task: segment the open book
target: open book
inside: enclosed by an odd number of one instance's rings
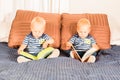
[[[74,58],[82,62],[83,62],[87,59],[88,59],[89,56],[93,54],[96,50],[95,48],[92,48],[85,52],[85,53],[82,58],[80,56],[77,51],[86,51],[84,50],[77,50],[73,47],[75,46],[72,46],[74,55]]]
[[[23,52],[23,51],[19,54],[22,55],[33,60],[37,60],[45,58],[51,54],[54,49],[55,48],[49,47],[47,48],[46,48],[40,52],[39,52],[37,56],[35,56],[26,52]]]

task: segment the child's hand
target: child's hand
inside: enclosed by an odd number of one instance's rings
[[[18,52],[19,55],[20,53],[20,52],[24,51],[20,49],[19,48],[17,52]]]
[[[70,42],[67,42],[66,45],[66,49],[70,49],[72,45]]]
[[[69,42],[67,42],[66,45],[67,47],[71,47],[73,45]]]
[[[87,51],[86,52],[83,56],[82,58],[82,62],[83,62],[91,56],[96,50],[95,48],[92,48]]]
[[[25,49],[27,45],[22,44],[18,50],[19,51],[17,51],[19,55],[20,53],[21,52]]]
[[[54,42],[54,40],[52,39],[50,39],[48,40],[47,41],[48,44],[53,44]]]
[[[44,42],[42,46],[43,48],[47,48],[48,44],[47,40],[46,42]]]
[[[49,44],[53,44],[54,42],[54,40],[52,39],[50,39],[44,42],[42,47],[44,48],[48,47]]]

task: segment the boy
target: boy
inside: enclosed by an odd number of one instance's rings
[[[18,50],[18,54],[21,55],[17,58],[17,62],[20,63],[29,61],[34,60],[42,59],[43,58],[47,58],[45,57],[49,58],[58,57],[59,55],[59,50],[57,49],[51,48],[53,47],[49,47],[48,48],[49,44],[53,44],[54,42],[54,41],[51,37],[46,34],[44,34],[46,23],[46,22],[43,18],[38,16],[38,17],[33,18],[32,22],[31,20],[30,30],[31,28],[31,33],[26,36],[23,42]]]
[[[72,47],[73,48],[74,48],[76,52],[77,50],[77,52],[82,59],[80,60],[83,62],[89,62],[94,63],[96,59],[95,55],[96,57],[96,52],[97,50],[98,52],[99,48],[96,43],[93,37],[89,34],[91,30],[91,26],[89,20],[85,18],[83,18],[79,20],[77,24],[77,34],[76,34],[73,36],[72,37],[67,43],[66,45],[68,48],[68,49]],[[74,53],[74,51],[71,51],[70,54],[71,57],[74,58],[75,58]]]

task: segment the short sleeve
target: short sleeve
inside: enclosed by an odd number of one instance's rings
[[[29,36],[26,36],[23,41],[22,44],[28,45],[29,41]]]

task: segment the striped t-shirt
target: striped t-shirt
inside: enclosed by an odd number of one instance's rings
[[[41,36],[37,39],[33,37],[32,33],[31,33],[29,34],[25,37],[25,38],[23,42],[23,44],[27,45],[26,50],[27,52],[31,54],[36,55],[42,50],[43,50],[42,45],[45,41],[50,39],[51,37],[46,34],[42,34],[42,36]]]
[[[76,50],[82,50],[80,49],[85,50],[87,50],[91,48],[93,43],[94,45],[96,42],[92,36],[90,35],[89,35],[84,39],[80,38],[78,34],[76,34],[68,41],[71,43],[72,43]]]

